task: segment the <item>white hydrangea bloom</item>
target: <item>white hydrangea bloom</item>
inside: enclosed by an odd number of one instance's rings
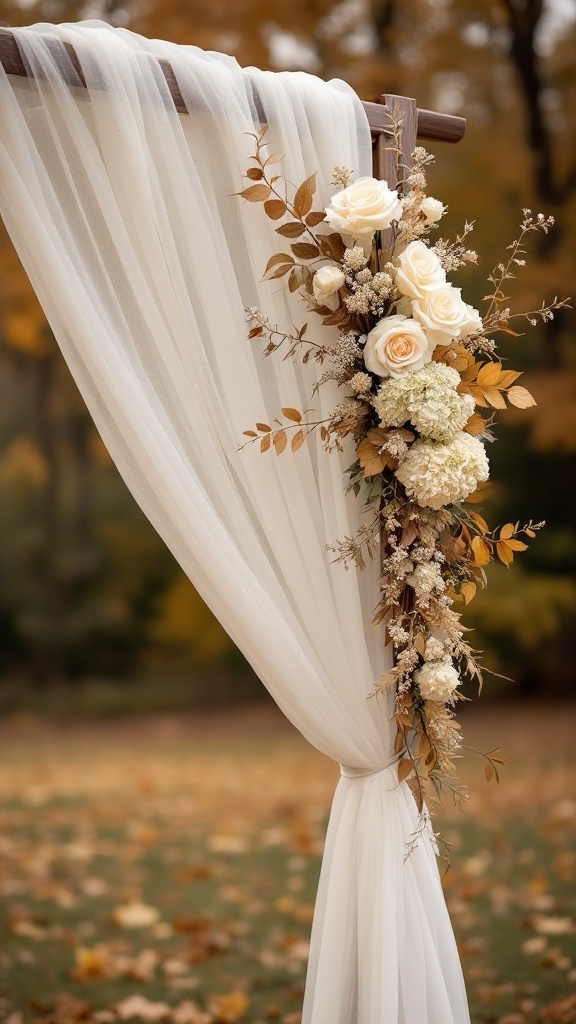
[[[447,445],[426,439],[417,439],[396,471],[396,476],[404,486],[409,497],[413,498],[421,507],[429,507],[438,510],[447,505],[461,501],[476,489],[477,484],[489,478],[489,464],[484,446],[478,439],[464,432],[458,432]]]
[[[414,589],[418,603],[425,603],[429,601],[432,596],[441,594],[445,589],[445,583],[441,574],[441,569],[438,563],[430,561],[418,564],[411,575],[407,578],[407,582]]]
[[[464,426],[474,410],[474,401],[470,395],[460,395],[457,390],[461,378],[456,370],[442,363],[431,362],[419,370],[399,378],[386,380],[372,401],[383,426],[398,426],[408,421],[426,438],[445,443],[451,440]]]
[[[425,661],[434,661],[443,658],[445,654],[445,648],[442,641],[435,637],[431,636],[426,642],[424,657]]]
[[[414,679],[418,686],[422,699],[443,703],[453,702],[455,692],[461,680],[450,658],[443,658],[438,660],[428,661],[414,673]]]

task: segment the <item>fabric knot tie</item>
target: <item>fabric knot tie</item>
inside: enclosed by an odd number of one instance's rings
[[[407,751],[405,746],[400,752],[391,756],[387,761],[368,767],[356,767],[340,764],[340,773],[342,777],[349,779],[359,779],[378,774],[396,765]]]

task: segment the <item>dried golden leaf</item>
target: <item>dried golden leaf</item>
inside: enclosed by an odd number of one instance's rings
[[[531,538],[535,538],[536,534],[532,529],[528,528],[527,528],[523,531]]]
[[[267,199],[271,193],[271,189],[268,185],[262,184],[256,184],[248,187],[239,193],[240,196],[250,202],[261,202]]]
[[[302,421],[302,413],[298,410],[294,408],[290,407],[282,408],[282,413],[284,417],[294,422],[299,423]]]
[[[316,173],[314,173],[306,179],[298,189],[295,196],[293,204],[293,208],[296,216],[302,218],[310,212],[314,195],[316,190]]]
[[[305,435],[303,430],[299,430],[293,437],[291,443],[291,447],[293,452],[295,452],[301,447],[305,440]]]
[[[325,212],[315,211],[309,213],[306,217],[306,224],[310,227],[315,227],[320,223],[325,220]]]
[[[259,168],[249,168],[247,172],[247,177],[254,181],[260,180],[263,176],[263,171]]]
[[[398,763],[398,781],[401,782],[405,780],[412,771],[414,766],[412,761],[409,759],[401,759]]]
[[[489,362],[482,365],[478,371],[477,382],[484,387],[494,386],[498,382],[502,369],[502,364],[499,362]]]
[[[258,435],[255,431],[251,430],[247,430],[242,432],[246,436],[256,438]]]
[[[258,326],[251,329],[248,334],[248,339],[250,340],[254,338],[263,334],[263,326]]]
[[[365,477],[377,476],[381,473],[387,464],[386,456],[380,453],[377,447],[365,438],[358,447],[357,452],[358,458],[363,469]]]
[[[484,387],[484,396],[486,400],[492,408],[502,409],[506,409],[506,402],[500,391],[495,387]]]
[[[291,245],[291,250],[297,258],[308,260],[316,258],[320,253],[318,246],[310,243],[302,242]]]
[[[507,541],[508,546],[514,551],[522,551],[527,550],[528,545],[514,538]]]
[[[472,539],[471,546],[474,553],[475,560],[478,565],[484,565],[489,563],[492,558],[492,554],[490,546],[480,537],[477,536]]]
[[[474,582],[470,581],[465,581],[461,586],[460,590],[466,604],[467,606],[474,597],[477,591],[477,586]]]
[[[486,482],[478,486],[476,490],[469,495],[465,499],[467,504],[474,503],[478,503],[484,501],[486,498],[486,491],[490,483]]]
[[[321,426],[321,440],[323,441],[327,440],[329,436],[329,432],[327,428],[325,426]]]
[[[498,556],[503,563],[508,567],[514,559],[513,551],[508,543],[504,541],[499,541],[496,546]]]
[[[295,292],[301,286],[303,282],[302,275],[302,267],[296,266],[292,268],[288,281],[289,289],[291,293]]]
[[[265,274],[276,265],[283,264],[294,265],[294,259],[292,255],[285,253],[278,253],[271,256],[266,265]]]
[[[528,390],[524,387],[519,385],[515,385],[508,390],[507,393],[508,398],[511,404],[520,409],[525,409],[536,405],[536,402]]]
[[[470,417],[464,426],[464,430],[472,435],[477,435],[481,434],[485,427],[485,421],[480,413],[474,412]]]
[[[505,541],[512,537],[515,532],[515,526],[511,523],[506,523],[500,530],[499,539]]]
[[[484,533],[489,533],[489,526],[484,518],[478,513],[474,511],[470,511],[468,514],[469,516]]]
[[[285,430],[283,429],[276,432],[273,437],[273,442],[275,450],[277,455],[279,455],[285,450],[287,443],[287,436]]]
[[[264,209],[268,217],[273,220],[277,220],[285,214],[287,210],[286,204],[282,201],[277,199],[269,200],[264,203]]]
[[[478,362],[473,361],[467,368],[466,370],[461,373],[462,381],[465,382],[470,382],[474,381],[480,368],[481,368],[482,364]],[[460,387],[457,389],[460,390]]]
[[[425,648],[425,638],[421,632],[415,638],[414,642],[414,646],[415,646],[419,654],[423,657]]]
[[[522,371],[504,370],[501,374],[498,382],[498,386],[502,389],[506,389],[510,387],[518,378],[521,375]]]
[[[275,229],[277,233],[285,237],[292,238],[299,237],[306,229],[304,225],[297,221],[292,221]]]
[[[328,235],[322,235],[318,240],[322,254],[327,256],[339,262],[344,254],[345,248],[340,235],[333,233]]]
[[[268,280],[274,280],[286,275],[292,268],[292,264],[285,264],[277,267],[270,273],[266,275]]]
[[[486,400],[483,387],[473,384],[469,384],[463,389],[461,385],[459,385],[457,390],[461,393],[469,393],[474,399],[476,405],[482,408],[488,408],[489,404]]]
[[[260,451],[263,453],[267,451],[270,447],[271,443],[271,434],[267,433],[262,437],[260,445]]]
[[[484,768],[484,772],[487,782],[491,781],[491,780],[494,775],[494,768],[491,763],[487,763]]]
[[[273,153],[265,159],[263,166],[265,167],[271,164],[281,162],[285,155],[281,153]]]

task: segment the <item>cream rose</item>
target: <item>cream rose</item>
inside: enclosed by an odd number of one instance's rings
[[[425,217],[425,226],[431,226],[439,221],[447,210],[440,201],[432,197],[426,197],[420,205],[420,211]]]
[[[445,272],[435,252],[428,247],[423,241],[411,241],[399,257],[399,264],[395,279],[395,283],[402,295],[412,299],[417,299],[421,298],[445,285],[446,281]]]
[[[364,361],[368,370],[381,377],[399,377],[422,368],[431,359],[431,352],[428,340],[420,325],[410,318],[400,315],[394,315],[380,320],[368,335],[364,351]]]
[[[326,305],[333,310],[337,309],[339,303],[338,290],[345,284],[345,276],[341,269],[335,265],[326,265],[318,269],[315,274],[313,280],[313,291],[317,302]]]
[[[398,192],[389,188],[386,182],[370,177],[365,177],[358,180],[334,196],[326,210],[326,220],[332,229],[342,234],[355,238],[366,235],[372,235],[376,231],[385,229],[402,216],[402,204],[398,196]]]
[[[433,345],[448,345],[452,339],[464,337],[473,332],[471,325],[471,308],[461,299],[461,289],[457,288],[449,283],[412,301],[412,310],[414,319],[420,323],[425,330]]]

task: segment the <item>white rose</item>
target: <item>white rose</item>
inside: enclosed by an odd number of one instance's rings
[[[440,201],[432,197],[426,197],[420,205],[420,212],[425,216],[425,226],[431,226],[439,221],[446,211],[446,209]]]
[[[315,274],[313,280],[313,291],[317,302],[328,306],[335,311],[339,303],[338,290],[345,284],[345,276],[341,269],[336,265],[327,265],[318,269]]]
[[[374,234],[375,231],[385,229],[402,216],[402,204],[398,196],[398,192],[389,188],[387,182],[364,176],[334,196],[326,210],[326,220],[332,229],[340,233],[354,237]]]
[[[419,240],[410,242],[399,257],[399,265],[395,278],[395,283],[400,292],[411,299],[418,299],[444,286],[446,281],[445,272],[435,252],[423,242]]]
[[[483,323],[481,315],[478,310],[466,303],[466,308],[468,315],[468,321],[463,325],[460,336],[462,338],[467,337],[473,334],[481,333],[483,330]]]
[[[471,319],[470,308],[461,298],[461,289],[457,288],[449,283],[435,290],[429,292],[414,300],[412,304],[413,317],[424,327],[433,345],[448,345],[451,340],[463,337],[472,332],[470,328]]]
[[[431,359],[431,352],[428,340],[423,330],[413,319],[400,315],[395,315],[380,320],[368,335],[364,351],[364,359],[367,369],[381,377],[398,377],[422,368]]]

